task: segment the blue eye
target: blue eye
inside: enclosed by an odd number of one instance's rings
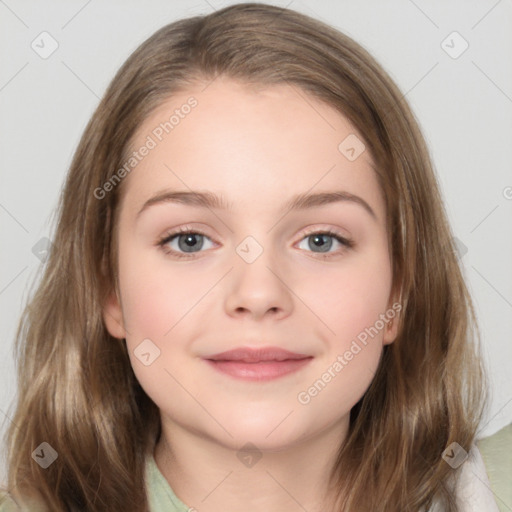
[[[333,245],[333,240],[346,248],[352,248],[354,244],[351,240],[343,237],[337,233],[329,230],[325,231],[319,231],[310,233],[305,236],[302,241],[309,239],[308,248],[313,250],[312,252],[323,255],[325,254],[329,257],[340,252],[340,251],[329,252]],[[313,249],[319,249],[318,253]]]
[[[204,245],[205,240],[211,241],[211,239],[203,233],[187,228],[182,228],[164,236],[158,243],[164,252],[178,258],[192,258],[193,255],[205,248]],[[352,240],[343,237],[334,231],[327,230],[325,231],[315,231],[307,234],[301,239],[301,243],[309,238],[308,248],[314,253],[322,255],[323,259],[339,254],[341,250],[331,252],[334,243],[332,239],[346,249],[352,248],[354,244]],[[177,246],[171,247],[175,242],[177,242]]]
[[[204,244],[205,239],[211,240],[207,236],[200,232],[184,229],[186,230],[178,230],[178,231],[165,236],[162,240],[157,243],[162,247],[166,253],[171,253],[177,257],[181,258],[192,257],[187,254],[194,254],[198,250],[202,249]],[[175,247],[169,248],[170,244],[175,241],[178,241],[178,251]]]

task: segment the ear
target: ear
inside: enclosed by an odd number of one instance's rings
[[[386,311],[386,315],[389,319],[385,327],[384,331],[383,342],[382,340],[383,345],[387,345],[393,343],[397,337],[400,323],[401,316],[401,312],[403,307],[400,301],[393,301],[388,305],[388,309]],[[393,317],[390,316],[394,313]]]
[[[387,345],[393,343],[396,338],[398,333],[399,318],[397,313],[395,317],[388,321],[384,331],[383,342],[382,340],[383,345]]]
[[[107,298],[103,306],[102,313],[104,322],[109,333],[114,337],[120,339],[124,339],[126,336],[126,331],[124,327],[124,322],[121,304],[116,292],[112,291]]]

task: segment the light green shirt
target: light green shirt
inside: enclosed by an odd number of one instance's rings
[[[188,507],[177,497],[167,481],[160,471],[152,454],[147,460],[146,469],[147,493],[151,512],[186,512],[194,510],[192,507]]]
[[[477,447],[474,453],[474,462],[467,466],[465,473],[467,477],[466,485],[467,489],[476,492],[473,500],[461,503],[463,512],[488,512],[496,510],[495,499],[501,512],[512,510],[512,424],[493,435],[477,442]],[[152,454],[146,461],[146,483],[148,500],[151,512],[191,512],[195,510],[186,506],[175,494],[167,481],[158,468]],[[21,509],[11,497],[0,494],[0,512],[38,512],[44,510],[34,505]]]
[[[494,496],[500,512],[508,512],[512,511],[512,423],[494,434],[477,442],[483,458]]]

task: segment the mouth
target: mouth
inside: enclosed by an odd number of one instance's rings
[[[254,381],[266,381],[282,377],[297,371],[307,365],[313,358],[313,356],[288,351],[276,347],[258,348],[257,349],[245,348],[240,348],[214,355],[204,359],[212,368],[224,374],[238,379]]]

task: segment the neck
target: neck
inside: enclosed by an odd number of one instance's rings
[[[173,423],[163,423],[161,437],[155,448],[155,462],[178,498],[188,506],[203,512],[217,512],[231,510],[278,512],[291,511],[326,512],[326,504],[333,502],[334,496],[330,495],[327,486],[339,447],[346,435],[348,424],[337,424],[307,439],[301,439],[287,446],[271,449],[260,449],[246,443],[241,443],[241,449],[223,445],[218,440],[196,434]]]

